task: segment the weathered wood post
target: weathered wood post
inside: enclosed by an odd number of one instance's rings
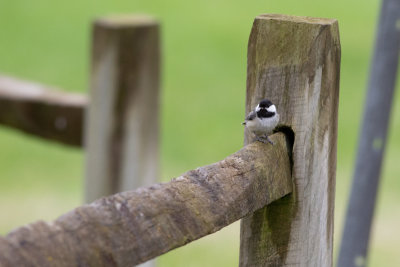
[[[159,26],[158,22],[151,18],[143,16],[117,16],[98,19],[93,25],[92,68],[90,102],[86,118],[86,171],[85,200],[89,202],[103,196],[118,192],[134,189],[138,187],[152,184],[157,181],[159,164],[158,138],[159,134],[159,87],[160,65]],[[154,266],[154,262],[148,262],[141,266]]]
[[[92,68],[90,102],[86,118],[86,131],[85,135],[86,149],[86,175],[85,198],[88,203],[100,197],[146,185],[155,183],[158,176],[158,133],[159,87],[159,25],[155,20],[147,17],[129,16],[117,16],[98,19],[93,26]]]
[[[263,98],[267,98],[277,105],[277,110],[281,117],[281,124],[291,127],[295,134],[292,175],[294,186],[294,193],[258,211],[242,220],[241,231],[240,266],[332,266],[334,197],[335,189],[338,96],[339,92],[340,46],[337,20],[277,15],[262,15],[255,18],[248,45],[248,64],[246,114]],[[250,143],[250,137],[246,132],[245,144]]]

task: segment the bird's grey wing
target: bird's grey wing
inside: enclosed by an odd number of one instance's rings
[[[247,121],[250,121],[256,118],[256,113],[254,110],[250,112],[245,119],[245,121],[241,124],[245,125]]]
[[[256,113],[253,109],[253,111],[251,111],[248,115],[245,120],[248,121],[250,121],[256,118]]]

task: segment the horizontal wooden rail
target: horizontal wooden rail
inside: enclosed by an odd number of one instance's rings
[[[38,222],[15,230],[0,240],[0,266],[134,266],[194,240],[217,231],[243,217],[292,192],[291,169],[287,143],[284,134],[278,133],[271,137],[275,145],[265,144],[258,142],[250,144],[234,154],[219,162],[190,171],[168,183],[158,184],[145,188],[120,193],[100,199],[90,204],[79,207],[50,223]]]
[[[82,146],[82,135],[84,111],[88,103],[87,97],[80,94],[63,92],[37,83],[29,82],[6,76],[0,74],[0,124],[7,125],[33,135],[75,146]]]

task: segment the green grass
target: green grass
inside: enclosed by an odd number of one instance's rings
[[[159,18],[162,24],[163,61],[162,126],[162,179],[167,180],[189,169],[219,160],[239,149],[242,145],[243,130],[240,123],[244,115],[247,43],[253,19],[259,13],[278,13],[309,16],[338,18],[341,36],[342,54],[339,118],[337,189],[335,233],[335,244],[337,248],[350,184],[364,99],[376,23],[379,7],[379,1],[300,1],[295,0],[279,1],[264,0],[244,1],[165,1],[123,0],[113,3],[109,1],[78,1],[22,0],[0,1],[0,72],[57,86],[70,91],[86,92],[88,85],[90,34],[90,23],[94,18],[108,14],[125,13],[147,13]],[[79,204],[82,199],[83,153],[78,150],[38,140],[2,127],[0,131],[0,211],[2,215],[0,222],[0,232],[5,233],[17,226],[40,219],[52,219]],[[400,214],[397,207],[400,199],[400,137],[400,103],[395,103],[378,204],[371,248],[370,266],[400,266],[398,255]],[[237,266],[238,250],[238,226],[236,224],[216,234],[160,257],[161,266]]]

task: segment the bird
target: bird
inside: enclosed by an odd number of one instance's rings
[[[274,143],[270,140],[268,136],[272,134],[279,121],[279,115],[277,112],[276,107],[269,99],[265,99],[260,101],[258,105],[249,113],[242,124],[255,135],[256,139],[255,140],[266,144],[266,141],[273,145]]]

